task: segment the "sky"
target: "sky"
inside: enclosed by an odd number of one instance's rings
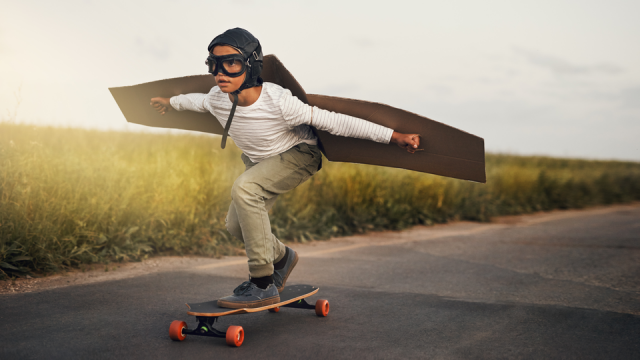
[[[243,27],[259,38],[265,54],[276,54],[307,92],[379,102],[414,112],[484,138],[487,151],[513,154],[640,161],[640,37],[640,1],[527,1],[403,1],[327,1],[180,1],[0,0],[0,120],[43,125],[71,126],[111,130],[146,131],[150,128],[127,123],[107,88],[204,73],[208,43],[218,34],[232,27]]]

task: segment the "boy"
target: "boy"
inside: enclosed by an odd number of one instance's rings
[[[244,242],[249,264],[250,278],[235,289],[233,294],[218,300],[218,306],[232,308],[259,307],[277,303],[289,275],[299,260],[297,253],[280,242],[271,232],[268,214],[278,195],[293,189],[320,170],[322,157],[310,125],[337,135],[367,139],[383,143],[393,142],[413,154],[420,144],[419,134],[402,134],[362,119],[331,112],[307,105],[292,95],[290,91],[272,83],[263,83],[260,77],[263,56],[259,41],[245,29],[231,29],[216,37],[208,46],[209,55],[207,63],[218,84],[207,94],[191,94],[175,96],[171,98],[152,98],[151,105],[162,114],[174,110],[187,110],[212,113],[225,128],[222,143],[223,149],[228,133],[243,152],[242,158],[247,170],[233,183],[232,198],[226,220],[228,232]]]

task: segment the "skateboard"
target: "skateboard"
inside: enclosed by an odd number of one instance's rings
[[[228,345],[233,347],[237,347],[241,346],[244,340],[244,329],[240,326],[232,325],[228,327],[226,331],[217,330],[213,327],[219,317],[230,315],[236,315],[260,312],[266,310],[273,313],[278,313],[281,307],[315,310],[316,315],[320,317],[326,317],[329,312],[329,301],[322,299],[317,300],[315,305],[310,304],[304,299],[317,293],[319,288],[309,285],[292,285],[286,286],[280,294],[280,302],[262,307],[254,308],[242,308],[236,309],[224,308],[217,306],[217,300],[200,303],[186,304],[189,309],[188,315],[196,316],[198,323],[197,327],[192,330],[188,328],[185,321],[176,320],[171,323],[169,330],[169,335],[172,340],[177,341],[181,341],[185,340],[187,335],[193,335],[225,338]]]

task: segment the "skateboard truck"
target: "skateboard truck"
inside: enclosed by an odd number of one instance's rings
[[[223,338],[226,337],[226,331],[221,331],[214,328],[214,323],[217,321],[218,317],[209,317],[199,316],[195,318],[198,322],[196,329],[192,330],[187,329],[183,329],[182,333],[186,335],[211,336],[209,337],[219,337]]]

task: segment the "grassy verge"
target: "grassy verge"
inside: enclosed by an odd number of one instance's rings
[[[243,247],[224,230],[224,220],[230,200],[229,191],[234,180],[244,169],[235,146],[220,151],[219,139],[206,136],[139,134],[36,127],[0,123],[0,277],[24,274],[30,271],[53,272],[82,264],[137,260],[153,254],[196,254],[212,256],[238,253]],[[385,229],[401,229],[417,224],[441,223],[456,219],[488,221],[492,216],[527,213],[542,210],[575,208],[640,200],[640,162],[592,161],[489,154],[487,158],[487,184],[478,184],[396,169],[350,164],[325,162],[324,169],[297,189],[281,197],[272,211],[272,227],[278,238],[289,241],[304,241]]]

